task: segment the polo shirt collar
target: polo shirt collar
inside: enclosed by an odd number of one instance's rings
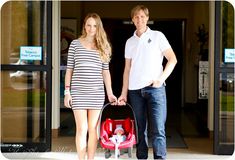
[[[140,36],[142,37],[138,37],[136,34],[136,30],[134,33],[134,37],[139,38],[143,37],[148,34],[151,30],[147,25],[147,30]]]

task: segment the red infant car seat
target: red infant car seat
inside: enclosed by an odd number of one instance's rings
[[[138,132],[138,128],[134,112],[131,105],[127,103],[126,104],[125,106],[120,106],[118,107],[114,105],[111,105],[111,103],[106,103],[103,107],[100,114],[99,133],[100,143],[101,147],[105,149],[105,158],[109,158],[111,155],[111,150],[115,150],[115,158],[118,158],[121,154],[120,150],[123,149],[127,149],[128,151],[128,157],[131,158],[132,156],[133,146],[138,143]],[[117,134],[114,133],[116,129],[120,127],[120,125],[125,135],[122,134],[121,137],[117,137]]]
[[[113,120],[109,118],[107,118],[103,123],[102,121],[101,127],[101,131],[100,135],[101,141],[101,146],[104,148],[114,150],[115,148],[115,144],[112,142],[111,142],[109,138],[112,137],[114,131],[116,127],[116,125],[122,125],[123,128],[125,132],[126,137],[127,137],[125,141],[120,143],[119,148],[120,149],[126,148],[133,147],[134,144],[136,144],[136,141],[134,127],[133,120],[129,119],[131,118],[127,118],[124,120]]]

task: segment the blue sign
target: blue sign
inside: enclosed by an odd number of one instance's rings
[[[20,59],[23,60],[42,60],[42,47],[40,46],[21,46],[20,49]]]
[[[234,63],[235,61],[235,49],[226,48],[224,54],[225,52],[224,57],[224,62],[227,63]]]

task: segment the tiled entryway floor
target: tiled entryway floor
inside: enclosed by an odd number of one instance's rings
[[[167,156],[167,160],[235,160],[235,156],[223,155],[213,155],[213,139],[208,138],[209,136],[204,134],[204,129],[199,128],[207,123],[198,120],[198,114],[195,114],[195,109],[198,113],[198,106],[196,106],[192,109],[188,109],[184,111],[178,111],[168,112],[168,116],[167,127],[172,126],[177,128],[182,136],[188,148],[167,148],[168,153]],[[61,122],[69,118],[72,119],[66,124],[70,124],[67,126],[61,126],[61,132],[59,138],[52,138],[52,149],[50,152],[32,153],[1,153],[6,157],[11,160],[33,160],[37,159],[40,160],[44,159],[49,160],[76,160],[77,158],[75,143],[74,138],[74,134],[67,134],[67,130],[71,130],[74,124],[73,115],[71,111],[70,112],[66,111],[67,112],[61,112]],[[105,160],[104,149],[98,147],[95,158],[95,160]],[[119,159],[130,159],[127,154],[122,154]],[[151,148],[149,151],[149,160],[153,159],[152,150]],[[133,158],[131,159],[136,159],[135,152],[135,147],[133,153]],[[113,153],[109,160],[115,159],[114,154]],[[4,160],[2,159],[5,158],[0,156],[0,160]]]
[[[212,144],[212,140],[208,138],[184,138],[185,141],[188,147],[189,148],[170,148],[166,149],[168,150],[167,160],[234,160],[235,158],[233,156],[219,155],[213,155]],[[14,160],[32,160],[36,159],[59,160],[76,160],[77,158],[76,150],[74,141],[74,137],[69,136],[71,137],[64,137],[54,138],[52,141],[52,151],[50,152],[36,153],[3,153],[3,155],[9,159]],[[104,155],[104,151],[102,148],[98,148],[97,151],[95,158],[97,160],[103,160],[105,159]],[[119,159],[130,159],[127,154],[122,154]],[[153,159],[152,153],[152,149],[150,149],[149,152],[149,159]],[[134,147],[133,154],[133,158],[131,159],[136,159],[135,154],[135,149]],[[108,159],[112,160],[115,159],[114,154],[112,154],[111,158]]]

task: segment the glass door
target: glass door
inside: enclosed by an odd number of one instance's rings
[[[51,147],[51,80],[52,80],[51,73],[52,68],[51,63],[51,2],[49,1],[8,1],[1,7],[1,119],[1,152],[33,152],[50,151]]]
[[[215,101],[214,132],[215,130],[214,139],[214,154],[232,154],[234,151],[234,64],[235,60],[234,37],[234,11],[233,6],[229,3],[225,1],[217,1],[216,4],[216,16],[215,14],[216,19],[215,44],[215,84],[214,88],[215,92],[215,96],[214,103]]]

